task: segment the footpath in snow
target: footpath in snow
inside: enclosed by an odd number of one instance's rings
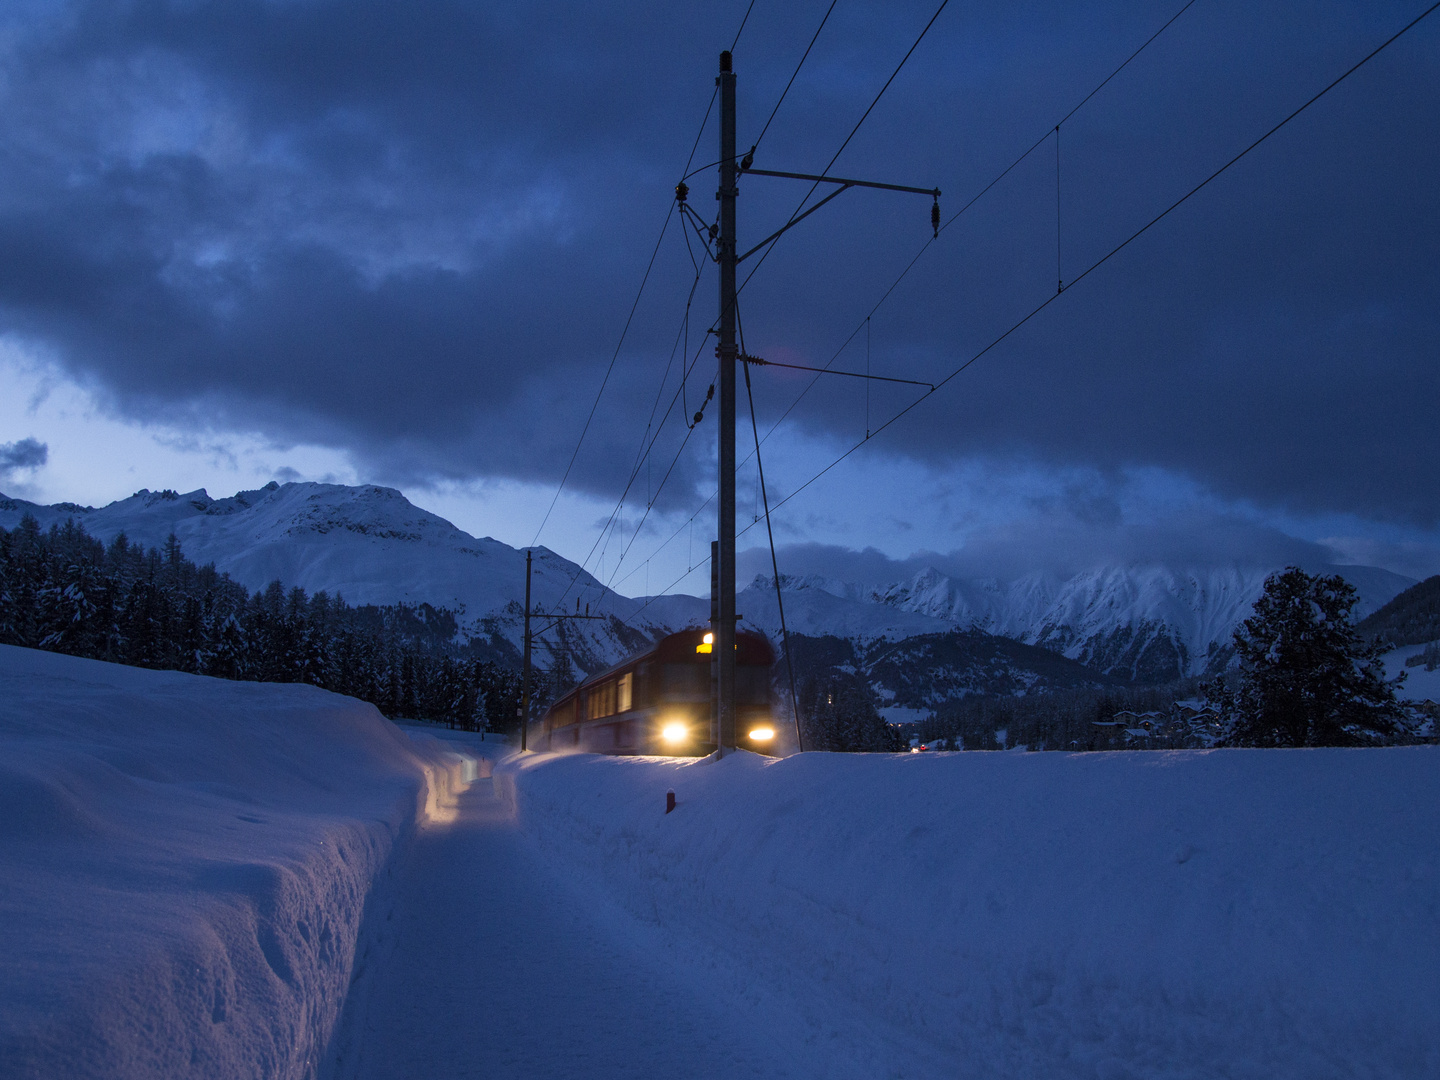
[[[418,820],[448,817],[465,778],[463,759],[432,741],[409,740],[368,705],[306,686],[241,683],[131,668],[0,645],[0,1077],[20,1078],[302,1077],[316,1074],[345,996],[366,897]]]
[[[498,1080],[615,1080],[742,1078],[825,1080],[853,1075],[826,1055],[809,1054],[786,1017],[757,1015],[752,1002],[710,979],[706,965],[687,949],[671,949],[648,921],[636,920],[585,878],[574,879],[567,866],[542,858],[516,824],[512,805],[496,797],[483,775],[457,802],[457,818],[420,829],[375,897],[362,934],[356,976],[323,1078],[338,1080],[388,1080],[412,1076]]]
[[[1440,1077],[1440,749],[799,756],[775,761],[737,753],[720,761],[509,755],[461,736],[402,732],[369,706],[304,686],[232,683],[0,647],[0,1078],[272,1077],[710,1078],[1078,1080]]]
[[[498,766],[495,780],[534,849],[583,889],[623,908],[696,987],[718,1000],[743,1001],[747,1024],[822,1075],[841,1077],[1127,1078],[1423,1078],[1440,1074],[1440,747],[1370,750],[804,755],[776,761],[741,753],[716,762],[529,755]],[[536,1039],[565,1022],[563,1010],[535,1016]],[[666,790],[676,791],[677,809],[664,814]]]

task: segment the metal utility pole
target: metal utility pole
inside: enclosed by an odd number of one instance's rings
[[[737,255],[736,209],[738,165],[736,155],[736,85],[730,51],[720,53],[718,80],[720,105],[719,224],[718,246],[719,284],[719,419],[718,594],[718,623],[714,631],[717,657],[718,707],[718,747],[721,753],[736,746],[735,672],[736,541],[735,526],[736,501],[735,480],[736,453],[736,277]]]
[[[913,193],[932,197],[930,222],[936,238],[940,228],[940,190],[838,177],[753,168],[754,146],[742,161],[736,155],[736,81],[730,51],[720,53],[717,83],[720,106],[719,203],[715,256],[719,271],[718,357],[719,361],[719,485],[717,542],[712,551],[712,612],[715,682],[714,711],[718,751],[736,748],[735,658],[736,624],[736,484],[736,361],[764,364],[762,358],[740,355],[737,346],[737,266],[843,192],[854,187]],[[742,254],[737,254],[736,202],[741,174],[833,184],[836,189],[793,217],[779,229]],[[676,187],[676,198],[684,209],[688,190],[683,180]],[[855,373],[818,369],[821,373],[857,377]],[[887,378],[883,381],[912,382]]]
[[[527,739],[530,714],[531,654],[531,645],[532,641],[530,628],[532,552],[526,549],[526,572],[523,651],[522,699],[521,712],[521,751],[527,750]]]
[[[521,751],[528,750],[528,726],[531,719],[532,645],[535,638],[541,636],[565,622],[578,621],[604,621],[611,617],[603,614],[590,615],[588,602],[583,615],[579,610],[579,599],[576,614],[562,614],[542,612],[532,612],[540,619],[549,621],[538,631],[532,633],[531,624],[532,611],[531,592],[532,570],[532,550],[526,549],[525,609],[524,613],[522,687],[522,700],[519,710],[521,729]],[[542,640],[541,645],[548,644]]]
[[[712,541],[710,546],[711,582],[710,624],[712,633],[712,642],[716,640],[719,624],[719,541]],[[718,730],[719,704],[718,665],[720,653],[716,650],[712,652],[710,667],[711,701],[709,732],[709,741],[719,746]]]

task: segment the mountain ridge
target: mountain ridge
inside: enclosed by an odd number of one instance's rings
[[[488,537],[473,537],[443,518],[415,506],[393,487],[275,482],[216,500],[202,488],[188,493],[143,490],[99,509],[66,502],[46,506],[0,496],[0,524],[12,528],[28,512],[45,528],[74,518],[107,543],[121,532],[146,546],[161,546],[172,532],[194,562],[210,562],[253,590],[278,579],[288,586],[340,594],[353,604],[427,603],[454,611],[464,630],[500,636],[518,646],[522,634],[525,552]],[[838,636],[866,648],[874,642],[974,630],[1043,648],[1126,681],[1157,682],[1213,670],[1227,660],[1229,635],[1259,595],[1273,566],[1172,567],[1156,563],[1099,567],[1067,577],[1038,570],[1011,581],[954,578],[927,566],[907,581],[868,586],[812,575],[781,575],[788,629],[812,637]],[[535,547],[533,601],[547,611],[568,610],[573,603],[607,617],[557,629],[561,650],[586,668],[616,661],[656,635],[709,621],[709,600],[681,594],[631,599],[615,593],[579,566],[547,548]],[[1358,586],[1362,600],[1356,613],[1365,616],[1415,582],[1376,567],[1331,566]],[[746,624],[779,639],[780,623],[773,579],[760,574],[736,598]]]

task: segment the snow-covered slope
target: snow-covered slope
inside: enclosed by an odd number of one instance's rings
[[[530,756],[496,768],[528,837],[574,885],[617,901],[718,999],[742,998],[762,1025],[775,1022],[832,1077],[985,1077],[997,1080],[1415,1078],[1440,1076],[1440,922],[1435,918],[1440,869],[1440,747],[1368,750],[852,755],[813,753],[776,761],[741,753],[717,762]],[[664,812],[667,789],[678,797],[674,813]]]
[[[878,603],[1046,647],[1113,675],[1150,680],[1200,673],[1227,647],[1234,628],[1249,615],[1267,577],[1278,567],[1223,567],[1185,570],[1156,565],[1102,567],[1067,578],[1034,574],[1010,582],[953,580],[932,569],[921,572],[911,581],[874,590],[870,597]],[[1414,580],[1372,566],[1310,567],[1346,577],[1361,595],[1356,617],[1363,617],[1412,584]]]
[[[414,506],[398,491],[386,487],[274,482],[263,488],[213,500],[203,489],[186,494],[144,491],[99,509],[66,504],[43,506],[0,497],[0,525],[13,529],[28,512],[44,527],[74,519],[106,542],[123,532],[131,541],[158,548],[173,533],[189,558],[201,564],[210,563],[253,590],[279,579],[285,586],[339,594],[352,604],[426,603],[455,610],[464,629],[498,634],[517,646],[520,640],[525,582],[525,553],[493,539],[473,537],[436,515]],[[573,624],[571,631],[582,653],[592,653],[597,663],[613,663],[665,626],[638,602],[617,595],[571,562],[542,547],[534,549],[532,597],[536,605],[573,610],[575,599],[616,619]]]
[[[64,503],[46,507],[0,497],[0,525],[12,528],[29,512],[45,527],[73,518],[106,541],[122,532],[148,546],[160,546],[173,531],[192,560],[213,563],[253,589],[277,579],[289,586],[340,593],[353,604],[425,603],[457,610],[462,627],[519,643],[525,553],[493,539],[471,536],[386,487],[274,483],[224,499],[211,499],[203,490],[185,494],[145,491],[97,510]],[[1009,582],[954,579],[929,568],[906,582],[873,588],[814,577],[784,577],[787,624],[796,633],[840,636],[864,644],[956,629],[976,629],[1038,645],[1121,678],[1155,681],[1201,672],[1225,655],[1232,630],[1246,616],[1274,567],[1242,566],[1190,569],[1158,565],[1105,566],[1064,578],[1037,572]],[[587,668],[602,667],[632,652],[657,634],[709,621],[709,599],[681,596],[631,599],[612,592],[580,567],[545,548],[536,548],[533,599],[546,609],[573,611],[576,600],[614,619],[569,624],[563,631]],[[1343,574],[1360,591],[1359,617],[1373,611],[1415,581],[1373,566],[1308,567]],[[747,624],[778,637],[779,617],[771,582],[760,576],[736,598]]]
[[[422,816],[441,817],[464,778],[459,757],[407,740],[371,706],[306,686],[229,682],[0,646],[0,1008],[0,1075],[10,1080],[187,1077],[313,1077],[349,985],[357,933],[372,881]]]

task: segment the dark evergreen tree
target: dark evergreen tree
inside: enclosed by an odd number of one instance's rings
[[[808,750],[854,752],[895,752],[903,749],[903,741],[895,728],[887,723],[879,713],[869,688],[857,679],[838,673],[806,679],[799,694],[805,745]]]
[[[1363,642],[1352,623],[1350,615],[1357,600],[1354,588],[1340,576],[1310,575],[1293,566],[1268,578],[1253,613],[1233,635],[1240,670],[1232,677],[1218,679],[1207,688],[1209,699],[1220,706],[1226,745],[1243,746],[1296,747],[1363,745],[1387,740],[1403,732],[1405,715],[1394,694],[1396,683],[1387,682],[1377,645]]]

